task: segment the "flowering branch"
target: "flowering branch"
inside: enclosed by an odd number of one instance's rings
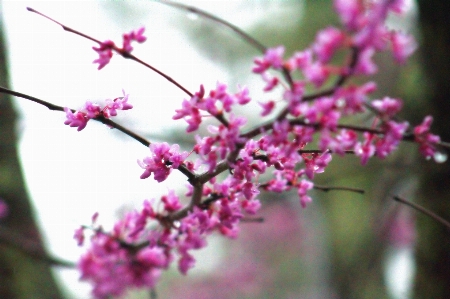
[[[99,69],[103,68],[109,61],[112,56],[111,49],[125,58],[131,59],[145,66],[158,74],[173,84],[184,92],[189,96],[192,97],[192,93],[190,92],[179,83],[171,77],[154,67],[131,54],[132,47],[129,44],[130,41],[124,36],[124,47],[122,48],[117,47],[114,43],[110,41],[102,42],[88,35],[84,34],[61,23],[32,8],[28,7],[27,8],[28,11],[33,12],[61,26],[64,30],[75,34],[85,38],[99,44],[99,48],[93,48],[100,54],[100,58],[94,62],[99,62]],[[145,38],[138,39],[140,37],[136,38],[139,42],[145,41]],[[139,32],[139,34],[143,34],[143,27]]]
[[[93,48],[100,57],[94,61],[100,69],[110,62],[113,51],[146,66],[176,86],[188,95],[172,118],[187,122],[186,133],[196,132],[200,127],[206,114],[217,121],[208,127],[208,133],[196,135],[194,146],[190,152],[182,151],[177,144],[151,143],[109,119],[120,110],[132,109],[127,95],[106,101],[104,106],[87,101],[80,111],[60,107],[30,96],[1,88],[0,91],[36,102],[52,110],[66,111],[66,124],[81,131],[91,118],[123,132],[149,148],[150,154],[137,162],[143,170],[140,179],[152,178],[158,182],[164,182],[175,168],[189,178],[185,197],[189,200],[184,205],[173,189],[159,199],[145,200],[140,210],[129,212],[108,233],[96,224],[97,214],[92,217],[92,226],[81,226],[74,235],[80,246],[84,241],[84,231],[89,228],[93,233],[89,250],[81,258],[79,265],[83,279],[91,281],[94,286],[93,295],[99,299],[122,294],[128,286],[154,288],[162,271],[167,269],[176,255],[180,273],[185,274],[196,264],[191,252],[206,246],[206,237],[214,232],[233,238],[237,237],[241,221],[262,221],[255,216],[261,205],[258,196],[262,190],[281,193],[290,190],[296,190],[301,207],[305,208],[313,199],[307,194],[313,188],[324,191],[339,190],[361,193],[365,191],[356,188],[319,186],[313,183],[316,174],[323,173],[334,155],[355,154],[364,166],[371,157],[385,158],[395,150],[401,141],[415,142],[424,156],[431,159],[437,153],[436,147],[449,145],[430,132],[433,119],[429,115],[418,125],[413,127],[396,117],[402,107],[402,100],[386,97],[369,101],[369,95],[377,89],[374,81],[359,85],[348,83],[350,77],[371,75],[378,71],[372,55],[391,47],[395,62],[404,63],[417,46],[409,35],[387,29],[384,23],[389,11],[398,11],[398,2],[389,0],[375,1],[368,5],[356,0],[334,0],[335,9],[341,20],[343,28],[328,27],[320,31],[311,46],[284,59],[284,46],[267,48],[235,26],[202,10],[170,1],[160,1],[165,4],[192,12],[228,27],[261,52],[263,56],[254,59],[253,73],[259,74],[265,85],[263,89],[267,94],[280,86],[283,90],[282,99],[259,103],[262,109],[260,117],[272,116],[269,121],[263,121],[255,128],[243,131],[248,119],[235,114],[235,106],[245,105],[251,101],[248,89],[241,86],[237,92],[230,92],[227,85],[220,82],[207,93],[203,84],[196,93],[191,93],[170,77],[132,55],[132,42],[145,42],[144,27],[123,35],[123,46],[119,47],[109,40],[102,42],[66,26],[32,9],[28,9],[60,25],[63,29],[93,41],[100,46]],[[349,125],[340,120],[367,112],[373,113],[372,126]],[[331,65],[332,58],[338,50],[350,51],[350,55],[342,65]],[[304,94],[308,87],[316,91],[310,95]],[[317,141],[316,149],[305,149]],[[330,88],[324,89],[331,80],[335,80]],[[283,84],[280,74],[288,84]],[[275,114],[277,104],[280,112]]]
[[[121,125],[120,125],[113,121],[107,118],[102,115],[99,115],[93,119],[102,123],[112,128],[114,128],[129,136],[145,146],[149,146],[151,143],[143,137]],[[32,96],[27,95],[22,93],[10,90],[6,88],[0,86],[0,92],[12,95],[18,97],[26,99],[44,106],[51,110],[65,112],[65,108],[37,98]],[[77,110],[70,109],[71,112],[75,113]]]

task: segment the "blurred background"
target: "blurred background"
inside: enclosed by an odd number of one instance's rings
[[[197,267],[185,278],[174,269],[164,274],[156,290],[160,298],[450,298],[450,235],[438,223],[393,201],[391,195],[400,195],[450,219],[449,194],[449,162],[437,163],[420,158],[416,145],[402,144],[398,152],[385,160],[374,159],[363,168],[355,156],[335,157],[327,172],[316,177],[316,184],[366,189],[365,195],[335,191],[327,193],[312,191],[313,203],[303,210],[300,206],[296,194],[264,194],[261,215],[266,220],[262,223],[244,223],[237,241],[213,235],[208,248],[197,253]],[[121,113],[116,120],[153,141],[169,141],[190,149],[193,136],[184,134],[185,123],[170,119],[185,95],[167,81],[142,66],[115,55],[110,64],[100,71],[91,62],[98,56],[92,49],[93,43],[63,30],[53,23],[26,10],[27,5],[75,29],[101,40],[111,39],[119,44],[124,33],[145,25],[147,41],[135,47],[133,54],[174,78],[190,91],[196,91],[202,83],[207,90],[215,87],[217,81],[224,82],[235,92],[238,84],[248,86],[255,103],[244,107],[240,112],[250,118],[249,127],[258,121],[259,106],[255,102],[279,96],[263,94],[261,78],[250,73],[253,57],[261,55],[225,27],[193,14],[150,1],[64,1],[59,2],[29,1],[5,1],[1,4],[0,67],[0,85],[63,106],[78,108],[87,100],[97,101],[122,96],[122,89],[129,93],[134,109]],[[139,207],[144,199],[158,198],[174,186],[185,187],[185,178],[176,172],[164,185],[138,178],[142,171],[135,161],[148,155],[148,149],[127,137],[93,121],[81,132],[63,125],[65,115],[22,99],[12,99],[0,93],[0,196],[9,206],[9,214],[0,220],[0,298],[89,298],[89,284],[78,282],[79,272],[41,259],[44,252],[60,259],[75,262],[84,250],[76,246],[72,233],[80,224],[89,224],[92,214],[99,212],[99,222],[108,228],[125,212]],[[401,116],[416,126],[427,113],[435,116],[433,130],[446,141],[450,140],[448,125],[449,106],[450,32],[445,25],[450,13],[450,1],[406,1],[409,10],[404,18],[390,17],[389,26],[413,33],[420,43],[420,49],[403,68],[393,64],[390,53],[378,55],[379,73],[374,77],[379,87],[377,98],[386,95],[403,98],[406,108]],[[275,1],[182,1],[212,13],[242,28],[267,46],[285,45],[288,55],[311,44],[318,29],[339,24],[329,0]],[[127,298],[149,298],[149,291],[128,293]],[[31,257],[29,248],[36,250]]]

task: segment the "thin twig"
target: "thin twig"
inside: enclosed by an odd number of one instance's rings
[[[147,63],[138,58],[130,53],[114,45],[112,48],[113,50],[124,58],[133,60],[141,64],[155,72],[173,84],[184,92],[190,97],[194,95],[190,92],[175,80],[161,71]],[[61,26],[64,30],[75,34],[102,45],[102,42],[85,34],[80,32],[61,23],[49,17],[44,14],[29,7],[27,7],[27,11],[33,12]]]
[[[312,188],[326,192],[333,191],[346,191],[353,192],[361,194],[365,194],[365,190],[357,188],[346,187],[334,186],[323,186],[314,184],[314,187]]]
[[[447,228],[449,231],[450,229],[450,222],[441,217],[427,209],[417,204],[398,196],[393,196],[394,200],[404,204],[414,209],[423,214],[428,216],[437,222],[441,224]]]
[[[236,26],[224,20],[205,11],[192,6],[187,5],[167,0],[155,1],[163,4],[181,9],[192,13],[197,14],[208,19],[212,20],[229,28],[233,31],[239,36],[259,51],[264,54],[266,50],[265,46],[254,38]]]
[[[266,220],[262,217],[244,217],[239,221],[246,223],[262,223]]]
[[[139,142],[145,146],[149,146],[151,142],[142,137],[130,130],[121,125],[120,125],[113,121],[102,116],[97,117],[92,119],[99,122],[100,122],[108,126],[116,129],[129,136]],[[18,92],[10,90],[6,88],[0,86],[0,92],[1,92],[26,99],[44,106],[53,111],[59,111],[64,112],[64,107],[56,105],[46,101]],[[73,112],[77,110],[69,109]]]

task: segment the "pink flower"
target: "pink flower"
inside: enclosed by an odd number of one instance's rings
[[[373,48],[369,47],[362,51],[358,56],[358,60],[355,67],[355,74],[370,75],[375,73],[379,70],[378,69],[377,65],[373,62],[372,58],[375,53],[375,51]]]
[[[189,100],[184,99],[182,103],[182,108],[175,110],[176,114],[171,118],[175,120],[179,119],[184,118],[189,125],[186,131],[191,132],[197,130],[202,121],[202,120],[198,106],[198,102],[203,101],[204,91],[205,91],[203,85],[200,86],[200,91],[198,92]]]
[[[273,90],[278,84],[279,83],[279,79],[277,77],[271,76],[267,73],[263,73],[262,76],[263,80],[266,82],[266,86],[262,89],[266,92]]]
[[[391,41],[393,54],[394,58],[397,62],[401,64],[405,63],[407,58],[414,53],[417,48],[417,44],[412,36],[399,32],[392,32],[390,38],[391,36]]]
[[[293,53],[295,54],[288,60],[287,64],[288,68],[292,71],[296,69],[302,70],[313,63],[313,52],[310,48],[305,50],[300,52]]]
[[[334,0],[334,6],[336,11],[341,19],[342,23],[346,26],[348,30],[353,31],[359,29],[361,16],[363,16],[364,8],[362,2],[358,0]]]
[[[414,128],[413,132],[415,137],[415,141],[420,145],[419,149],[422,154],[427,158],[433,157],[436,152],[435,144],[440,142],[440,137],[436,135],[430,133],[430,128],[433,121],[432,116],[426,116],[422,123]]]
[[[312,189],[314,185],[312,182],[305,180],[303,180],[298,184],[297,189],[300,200],[301,206],[304,208],[306,208],[307,204],[311,202],[312,201],[311,197],[307,195],[308,190]]]
[[[112,56],[113,55],[112,50],[115,46],[114,42],[108,40],[106,41],[101,43],[99,47],[93,47],[94,50],[99,54],[99,58],[93,61],[93,63],[99,63],[98,70],[102,69],[105,66],[109,63]]]
[[[263,73],[270,68],[279,69],[281,69],[283,65],[283,60],[284,48],[283,46],[279,46],[275,48],[268,48],[263,58],[256,58],[254,61],[256,65],[253,69],[252,72],[261,74]]]
[[[273,101],[269,101],[266,103],[259,103],[259,104],[263,109],[261,116],[266,116],[270,114],[275,107],[275,102]]]
[[[409,126],[408,122],[398,123],[392,120],[382,125],[385,132],[384,136],[376,141],[375,145],[376,151],[376,155],[381,158],[385,158],[392,152],[395,150],[402,139],[404,134],[406,130]]]
[[[169,144],[164,142],[162,143],[153,143],[149,146],[152,156],[143,158],[143,161],[137,160],[138,164],[141,168],[145,169],[144,173],[139,177],[142,179],[147,179],[153,172],[155,181],[161,182],[165,180],[170,173],[172,168],[177,168],[183,163],[184,159],[188,156],[188,152],[179,153],[179,145],[175,144],[171,146],[167,145]]]
[[[90,101],[86,101],[85,105],[83,110],[86,111],[86,114],[89,119],[95,118],[101,114],[102,113],[101,108],[98,104],[95,104]]]
[[[323,83],[327,80],[330,74],[328,67],[320,62],[317,61],[303,68],[303,73],[305,77],[309,82],[313,83],[316,88],[317,88],[321,87]]]
[[[162,248],[156,246],[152,247],[149,246],[139,251],[136,257],[136,260],[147,267],[154,268],[152,267],[159,268],[163,268],[167,267],[168,260]]]
[[[240,105],[244,105],[250,102],[251,100],[250,96],[249,98],[249,93],[248,88],[244,87],[240,88],[239,86],[239,92],[235,94],[237,101]]]
[[[361,163],[362,165],[366,165],[370,157],[372,157],[375,153],[375,147],[372,143],[373,138],[373,134],[366,132],[362,135],[364,135],[365,141],[363,142],[359,142],[354,146],[355,155],[361,157]]]
[[[182,204],[180,202],[178,197],[173,190],[170,190],[168,195],[163,196],[162,195],[161,200],[164,204],[164,207],[165,211],[170,212],[168,213],[176,211],[182,208]]]
[[[138,43],[142,43],[146,41],[146,37],[143,34],[145,30],[145,27],[142,27],[137,30],[131,32],[127,34],[123,34],[123,45],[122,49],[126,52],[130,53],[133,49],[132,45],[131,47],[131,42],[133,41],[137,41]]]
[[[381,100],[376,100],[372,102],[372,106],[376,108],[377,111],[381,114],[391,118],[392,117],[396,115],[402,108],[403,104],[401,100],[387,97],[385,97]]]
[[[66,119],[64,123],[65,125],[69,125],[71,127],[77,127],[77,131],[79,131],[83,130],[86,126],[89,119],[85,113],[77,111],[74,114],[69,108],[65,107],[64,110],[66,113]]]
[[[79,246],[82,246],[84,242],[85,238],[84,233],[84,228],[82,225],[80,228],[76,229],[74,234],[74,238],[77,242],[78,247]]]
[[[345,38],[345,34],[337,28],[329,27],[323,30],[322,30],[317,34],[316,39],[313,45],[313,49],[317,56],[319,61],[322,63],[328,63],[338,48],[342,46]]]
[[[133,106],[132,105],[128,103],[128,93],[127,95],[123,89],[122,91],[124,96],[122,97],[115,98],[114,100],[106,100],[106,105],[104,109],[103,108],[103,113],[106,118],[108,118],[111,116],[116,116],[117,114],[117,110],[128,110],[133,108]]]

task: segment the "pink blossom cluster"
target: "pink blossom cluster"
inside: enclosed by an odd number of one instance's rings
[[[163,196],[160,201],[162,205],[156,205],[154,200],[144,202],[142,210],[128,213],[121,220],[116,223],[110,232],[105,232],[101,226],[96,225],[97,214],[93,216],[93,224],[89,227],[81,227],[77,229],[74,236],[80,246],[84,244],[86,229],[93,231],[90,241],[90,249],[81,257],[78,266],[82,273],[81,279],[91,281],[94,285],[93,293],[96,298],[110,298],[111,295],[116,296],[122,295],[128,287],[154,287],[162,271],[168,268],[176,257],[179,271],[184,274],[195,265],[195,260],[190,251],[204,248],[207,244],[205,237],[213,231],[218,231],[224,235],[235,236],[235,218],[242,218],[241,208],[235,203],[224,200],[212,203],[208,209],[196,207],[185,217],[176,222],[171,222],[168,217],[172,213],[179,211],[183,206],[174,192],[170,191],[167,195]],[[253,207],[246,207],[247,212]],[[160,211],[154,206],[158,206]]]
[[[267,49],[263,57],[255,58],[253,72],[260,75],[265,84],[263,90],[268,93],[282,88],[280,99],[259,103],[262,109],[260,115],[268,120],[252,129],[246,128],[247,119],[236,114],[233,108],[251,102],[248,89],[244,87],[235,93],[229,91],[227,84],[219,83],[207,94],[203,85],[190,99],[184,99],[181,108],[176,110],[173,119],[187,121],[187,133],[197,131],[205,117],[216,120],[216,124],[209,126],[206,134],[195,135],[195,144],[191,152],[181,151],[178,145],[163,143],[150,143],[150,155],[137,163],[144,169],[141,179],[149,178],[152,174],[156,181],[163,182],[175,168],[187,175],[189,184],[185,204],[172,190],[162,197],[159,204],[154,201],[145,201],[142,210],[129,213],[108,232],[93,223],[91,245],[79,264],[83,279],[94,283],[94,295],[99,298],[123,294],[128,287],[154,287],[160,274],[176,259],[181,273],[185,274],[196,263],[191,251],[206,247],[206,237],[215,231],[233,239],[237,236],[241,219],[257,213],[260,206],[258,196],[261,190],[276,192],[296,190],[301,207],[305,207],[313,200],[308,193],[313,188],[315,175],[324,171],[332,159],[332,154],[355,153],[365,165],[373,155],[383,159],[393,152],[409,133],[419,145],[421,153],[428,157],[435,153],[440,138],[430,133],[431,117],[427,117],[421,125],[411,129],[408,123],[399,119],[398,114],[402,107],[402,100],[388,97],[371,100],[370,95],[378,88],[374,82],[359,84],[347,82],[351,76],[371,75],[378,70],[372,58],[376,52],[391,49],[396,62],[403,63],[416,47],[413,39],[405,34],[390,30],[383,24],[389,11],[401,12],[401,1],[388,0],[367,2],[356,0],[334,0],[334,6],[343,24],[343,29],[329,27],[319,32],[311,46],[285,59],[283,46]],[[90,118],[115,116],[116,110],[131,108],[125,95],[102,107],[88,102],[82,111],[73,112],[66,109],[67,117],[66,124],[82,130]],[[363,113],[373,115],[368,126],[351,125],[341,120]],[[130,41],[144,42],[143,29],[124,36],[123,51],[131,51]],[[97,61],[101,67],[108,63],[113,45],[106,42],[95,50],[106,57]],[[341,65],[335,65],[336,52],[348,53],[348,59]],[[80,228],[75,236],[79,244],[83,244],[85,228]],[[326,89],[331,80],[337,80],[331,89]],[[317,93],[306,95],[308,89],[313,89]],[[217,177],[226,171],[228,175]]]
[[[138,29],[127,34],[123,34],[123,43],[122,48],[117,48],[113,41],[109,40],[100,43],[99,47],[93,47],[93,50],[97,52],[100,57],[93,61],[93,63],[99,63],[98,70],[100,70],[109,63],[113,55],[113,50],[115,50],[123,55],[129,54],[133,49],[131,42],[135,41],[139,43],[142,43],[146,41],[146,37],[143,35],[146,28],[142,27]]]
[[[86,127],[87,123],[90,119],[94,119],[100,117],[109,118],[117,115],[117,110],[128,110],[134,108],[128,101],[128,95],[123,90],[123,97],[118,97],[113,100],[107,99],[103,106],[97,104],[90,101],[86,101],[84,107],[78,111],[73,111],[65,106],[64,110],[66,113],[66,119],[64,123],[65,125],[69,125],[71,127],[77,127],[77,131],[81,131]]]

